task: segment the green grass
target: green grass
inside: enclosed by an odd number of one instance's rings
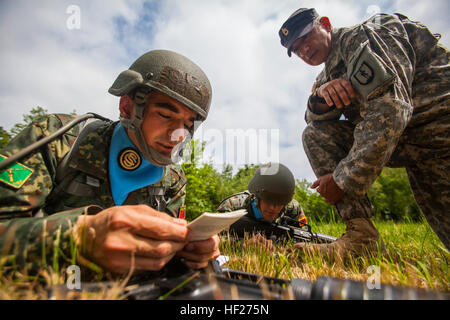
[[[438,238],[426,223],[404,223],[374,222],[386,244],[387,256],[382,256],[352,258],[340,262],[324,257],[318,254],[306,255],[301,255],[298,250],[291,250],[292,242],[285,246],[275,244],[274,249],[264,245],[232,240],[226,236],[222,236],[220,246],[221,254],[231,257],[226,266],[241,271],[286,279],[299,278],[314,281],[319,277],[326,275],[339,278],[361,281],[366,281],[370,275],[367,272],[368,267],[374,265],[379,267],[381,272],[381,283],[435,290],[448,293],[450,289],[450,276],[449,267],[450,255]],[[65,285],[67,277],[64,268],[57,265],[57,251],[51,264],[47,262],[47,269],[41,271],[38,276],[30,277],[18,271],[14,274],[6,276],[0,270],[0,299],[48,299],[47,288],[52,285]],[[123,298],[120,293],[126,282],[122,279],[118,280],[112,289],[105,289],[95,294],[86,292],[79,294],[63,292],[56,294],[56,299],[70,299],[76,297],[80,299],[119,299]],[[313,231],[339,237],[345,230],[345,225],[341,223],[334,223],[330,224],[311,222]],[[103,281],[110,280],[103,277]]]
[[[385,242],[387,254],[369,257],[350,258],[343,261],[338,261],[316,254],[301,255],[298,250],[289,250],[293,243],[283,247],[276,245],[276,255],[269,249],[254,244],[250,245],[245,245],[228,240],[221,243],[222,254],[231,256],[228,266],[234,269],[255,273],[259,273],[269,276],[290,279],[297,277],[312,281],[315,281],[318,277],[326,275],[339,278],[361,281],[366,281],[370,275],[367,271],[370,266],[374,265],[380,267],[381,274],[380,283],[436,290],[444,292],[450,292],[449,253],[431,229],[426,223],[401,223],[379,222],[375,224]],[[320,223],[312,223],[312,231],[339,237],[345,230],[345,225],[341,223],[326,224]]]

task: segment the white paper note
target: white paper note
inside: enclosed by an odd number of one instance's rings
[[[237,211],[222,213],[204,213],[188,224],[188,228],[190,228],[193,235],[192,241],[196,241],[203,240],[207,239],[213,235],[217,234],[228,227],[243,216],[247,214],[247,210],[243,209]]]

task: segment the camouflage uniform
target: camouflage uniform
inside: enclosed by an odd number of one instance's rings
[[[316,79],[315,89],[336,78],[343,78],[350,81],[357,94],[351,105],[342,109],[332,109],[322,114],[314,113],[314,97],[310,97],[305,117],[308,124],[303,134],[304,149],[317,177],[332,173],[336,183],[347,194],[336,206],[344,221],[356,218],[367,218],[373,215],[366,193],[384,167],[406,167],[409,179],[415,198],[428,222],[446,247],[450,249],[450,99],[450,84],[449,51],[438,43],[439,37],[431,33],[426,27],[399,14],[392,15],[380,14],[361,24],[352,27],[332,29],[332,47],[324,69]],[[343,113],[346,120],[340,120]]]
[[[52,261],[56,246],[60,248],[61,257],[70,259],[74,244],[71,238],[71,229],[81,214],[93,214],[115,205],[112,197],[108,172],[108,155],[112,134],[117,122],[105,122],[88,134],[81,142],[69,165],[72,178],[69,186],[56,183],[56,174],[58,166],[71,148],[79,132],[80,125],[76,126],[61,137],[21,160],[20,164],[32,170],[32,174],[20,188],[11,187],[2,181],[0,185],[0,249],[2,260],[1,264],[18,265],[35,271],[44,264]],[[151,192],[157,188],[164,188],[167,203],[165,211],[175,217],[184,216],[185,192],[186,179],[181,168],[175,165],[164,166],[163,178],[154,185],[131,192],[123,205],[147,204],[155,207]],[[1,150],[0,154],[7,157],[36,141],[54,132],[74,118],[67,115],[50,115],[45,118],[30,125]],[[77,188],[82,183],[85,188]],[[86,193],[86,187],[92,189]],[[57,197],[52,196],[57,193]]]
[[[241,209],[246,209],[248,213],[245,217],[250,218],[255,221],[255,225],[258,224],[258,220],[255,215],[254,211],[251,204],[255,199],[257,197],[248,191],[245,191],[231,196],[222,201],[217,210],[217,212],[229,212]],[[275,222],[278,222],[282,216],[287,216],[294,219],[298,220],[302,220],[306,221],[306,217],[298,202],[294,198],[282,209],[279,215],[275,220]],[[230,229],[232,231],[233,224]],[[238,221],[236,224],[240,223]]]

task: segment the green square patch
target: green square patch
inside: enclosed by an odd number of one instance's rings
[[[21,188],[24,183],[29,179],[33,172],[33,170],[17,162],[15,162],[7,167],[0,172],[0,180],[10,186],[17,189]],[[8,157],[0,155],[0,163]]]

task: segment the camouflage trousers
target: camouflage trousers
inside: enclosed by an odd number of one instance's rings
[[[401,139],[387,165],[394,168],[405,167],[415,199],[427,221],[444,245],[450,250],[450,158],[448,154],[450,142],[449,130],[445,129],[444,135],[440,133],[435,139],[439,139],[438,144],[442,146],[442,152],[434,150],[433,155],[429,154],[429,149],[412,144],[404,143],[409,138]],[[353,145],[353,136],[354,126],[351,122],[343,120],[336,121],[315,121],[310,123],[303,132],[303,145],[315,175],[319,177],[334,172],[340,160],[346,157]],[[355,218],[369,218],[374,214],[368,196],[357,197],[346,194],[336,207],[343,221]],[[404,136],[408,136],[406,130]],[[444,144],[442,140],[448,140]]]

